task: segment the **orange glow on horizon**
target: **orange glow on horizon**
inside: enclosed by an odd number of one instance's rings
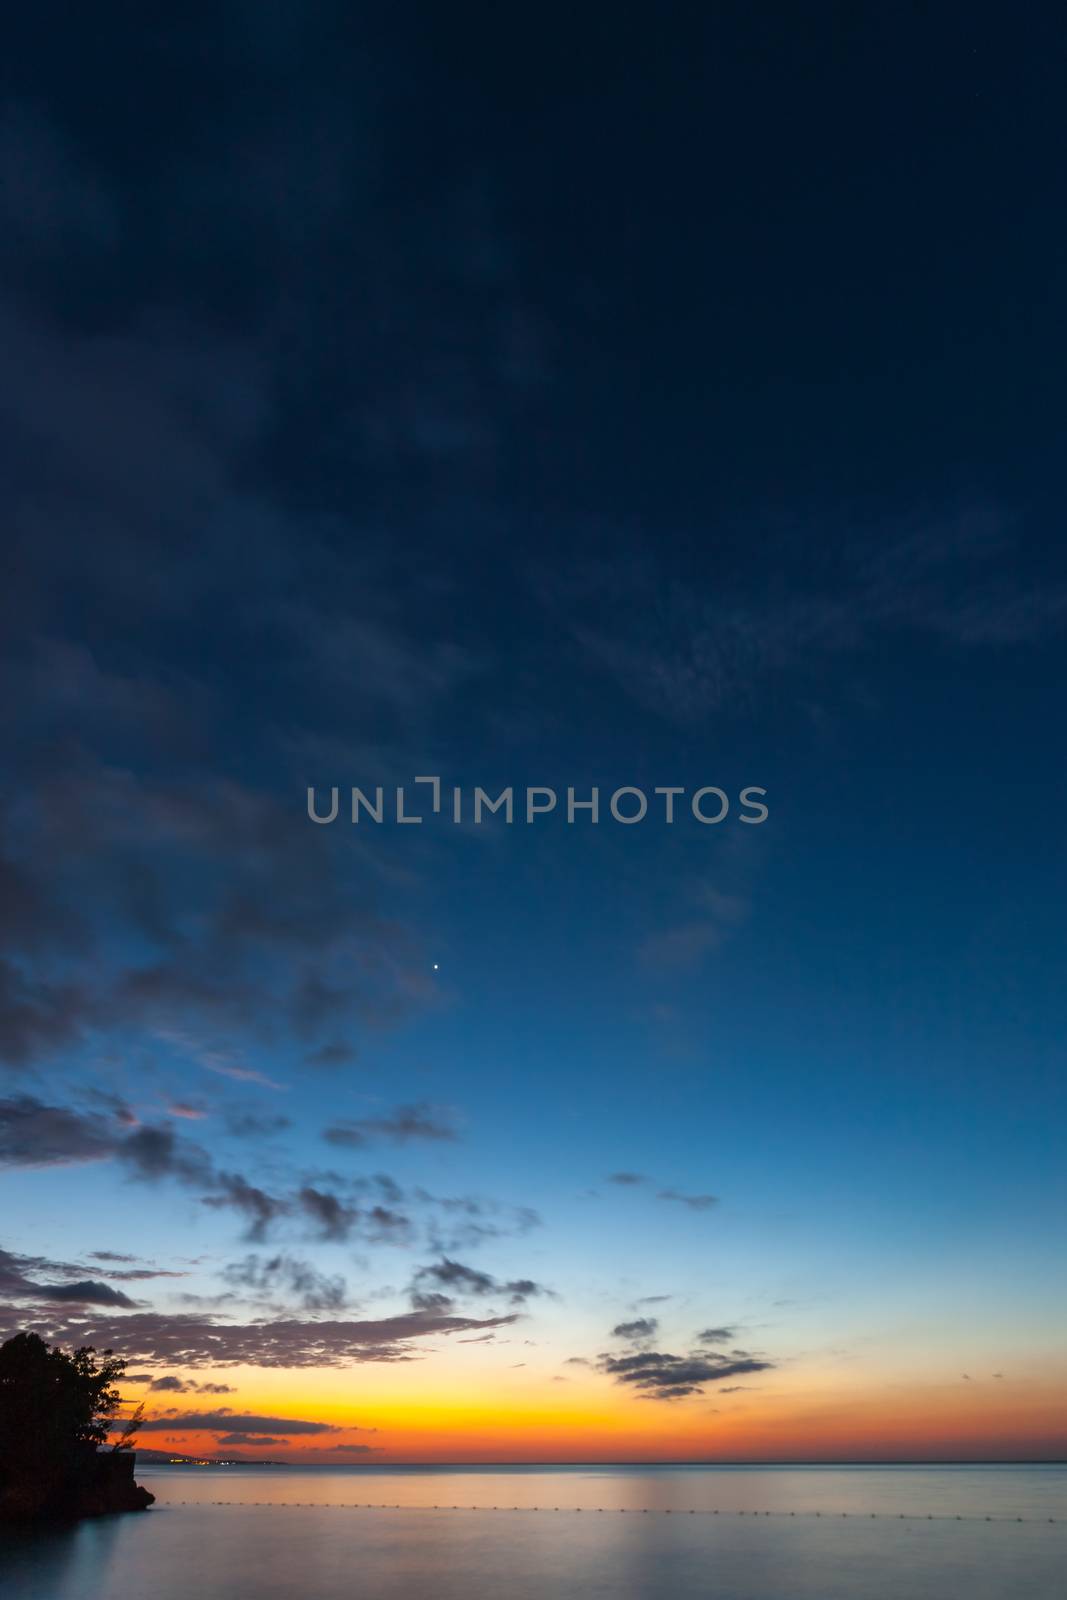
[[[464,1391],[371,1395],[357,1402],[341,1395],[336,1371],[276,1372],[247,1372],[227,1407],[231,1413],[326,1424],[326,1435],[289,1435],[279,1426],[261,1444],[253,1434],[240,1444],[219,1446],[224,1430],[182,1430],[180,1413],[168,1429],[140,1434],[139,1446],[183,1454],[303,1462],[460,1464],[709,1461],[1006,1460],[1067,1458],[1067,1408],[1062,1389],[1046,1379],[936,1385],[810,1383],[781,1379],[764,1389],[671,1402],[642,1399],[585,1379],[564,1384],[536,1376],[501,1393]],[[182,1411],[203,1409],[190,1401]]]

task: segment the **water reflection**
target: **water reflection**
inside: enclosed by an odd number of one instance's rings
[[[633,1600],[891,1600],[936,1600],[966,1595],[968,1600],[1058,1600],[1067,1553],[1067,1522],[897,1521],[892,1515],[840,1517],[842,1499],[856,1506],[891,1492],[896,1502],[982,1507],[997,1493],[1035,1513],[1054,1504],[1062,1517],[1063,1469],[1005,1469],[1009,1479],[964,1470],[897,1474],[614,1470],[451,1472],[206,1470],[151,1473],[157,1505],[144,1514],[103,1518],[71,1527],[0,1534],[0,1594],[11,1600],[102,1600],[106,1595],[172,1600],[353,1600],[562,1600],[587,1595]],[[688,1515],[689,1502],[709,1497],[738,1504],[733,1513]],[[836,1504],[838,1516],[789,1516],[789,1508],[819,1501],[825,1513]],[[525,1505],[523,1510],[433,1510],[438,1505]],[[776,1495],[778,1516],[753,1516],[752,1502]],[[355,1502],[386,1499],[400,1510],[355,1510]],[[243,1495],[268,1501],[264,1504],[211,1504]],[[535,1503],[562,1508],[535,1513]]]
[[[109,1575],[114,1564],[120,1540],[120,1516],[111,1516],[68,1524],[62,1523],[30,1527],[6,1526],[0,1529],[0,1594],[24,1600],[55,1600],[55,1596],[69,1591],[72,1579],[77,1572],[90,1570],[98,1575],[103,1595],[110,1586]]]
[[[0,1585],[11,1600],[98,1600],[114,1594],[172,1600],[352,1600],[501,1600],[563,1600],[594,1595],[628,1600],[874,1600],[943,1600],[949,1595],[975,1600],[1055,1600],[1067,1546],[1058,1526],[969,1524],[873,1522],[570,1513],[412,1511],[354,1512],[328,1506],[280,1509],[199,1507],[158,1509],[38,1540],[20,1540]]]

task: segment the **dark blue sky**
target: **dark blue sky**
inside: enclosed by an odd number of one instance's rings
[[[348,1304],[418,1297],[433,1259],[480,1251],[497,1293],[528,1275],[544,1288],[545,1349],[605,1365],[596,1343],[636,1298],[660,1292],[688,1309],[660,1337],[681,1349],[696,1318],[750,1323],[798,1431],[838,1358],[878,1384],[956,1381],[959,1367],[1016,1365],[1047,1409],[1062,1155],[1065,649],[1062,29],[1054,9],[683,6],[630,20],[611,9],[231,5],[162,10],[36,8],[13,23],[0,128],[4,478],[8,491],[3,620],[6,797],[0,827],[0,1182],[11,1250],[83,1282],[94,1250],[197,1256],[199,1301],[216,1317],[229,1254],[277,1239],[350,1282]],[[395,785],[430,772],[464,788],[638,786],[766,788],[767,823],[615,822],[313,827],[306,787]],[[1044,1450],[1050,1434],[1016,1393],[1017,1436]],[[975,1450],[1007,1449],[1011,1423],[989,1412]],[[162,1324],[185,1303],[162,1294],[139,1308]],[[464,1194],[482,1223],[449,1233]],[[61,1242],[74,1195],[83,1231]],[[16,1281],[12,1322],[35,1301]]]

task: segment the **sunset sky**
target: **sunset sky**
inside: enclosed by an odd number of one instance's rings
[[[814,27],[794,8],[684,7],[670,29],[604,9],[188,6],[164,28],[73,15],[59,56],[45,9],[16,20],[21,47],[3,123],[2,444],[8,535],[0,597],[5,738],[0,813],[0,1336],[25,1328],[127,1356],[126,1396],[146,1407],[145,1448],[318,1462],[1063,1458],[1067,1453],[1064,1100],[1066,546],[1063,537],[1062,148],[1062,64],[1032,15],[1010,40],[974,16],[850,12]],[[477,788],[514,791],[516,814],[472,817]],[[384,821],[351,820],[351,788],[384,793]],[[648,815],[619,822],[608,805],[618,789],[641,790]],[[690,797],[720,788],[729,813],[701,822]],[[526,820],[526,789],[553,789],[556,807]],[[766,820],[745,819],[743,789],[762,791]]]

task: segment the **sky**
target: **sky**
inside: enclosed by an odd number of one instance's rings
[[[613,8],[242,4],[21,14],[12,25],[0,120],[4,542],[0,877],[0,1326],[127,1357],[126,1406],[145,1401],[144,1447],[300,1462],[1057,1459],[1067,1456],[1064,1327],[1064,675],[1067,668],[1067,551],[1063,536],[1062,32],[1050,10],[677,6],[630,17]]]

